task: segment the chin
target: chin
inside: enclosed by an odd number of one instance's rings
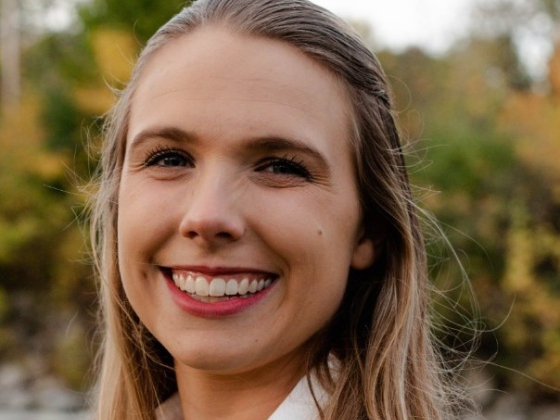
[[[241,373],[247,370],[251,370],[259,366],[258,360],[255,360],[255,354],[250,350],[244,350],[240,349],[236,351],[230,347],[216,344],[198,346],[194,349],[192,345],[179,345],[167,347],[174,360],[176,366],[180,365],[186,368],[218,374],[224,374]]]

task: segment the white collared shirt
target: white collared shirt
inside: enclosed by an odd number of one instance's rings
[[[308,383],[307,377],[303,377],[296,385],[290,393],[271,415],[267,420],[319,420],[319,412],[316,406],[314,398]],[[175,394],[160,405],[156,411],[156,420],[184,420],[182,414],[179,395]],[[327,395],[315,378],[312,378],[314,394],[320,405],[324,406],[327,400]]]
[[[319,412],[314,399],[306,377],[304,376],[297,384],[283,402],[277,408],[267,420],[319,420]],[[312,376],[313,390],[319,404],[323,407],[327,400],[327,395],[316,379]]]

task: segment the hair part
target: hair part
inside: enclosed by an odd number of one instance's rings
[[[352,104],[352,141],[365,234],[377,242],[376,261],[368,270],[350,272],[347,289],[340,308],[331,322],[308,342],[308,372],[315,369],[324,387],[333,395],[322,414],[325,420],[387,419],[402,420],[423,419],[440,420],[453,418],[453,406],[431,336],[428,306],[430,288],[423,239],[411,193],[388,86],[381,65],[345,22],[324,9],[305,0],[199,0],[175,16],[152,37],[140,56],[130,81],[108,117],[102,154],[99,191],[93,202],[92,231],[96,268],[100,279],[102,319],[105,337],[101,351],[102,359],[97,394],[97,418],[105,420],[121,420],[126,419],[153,420],[155,407],[177,389],[171,356],[142,325],[126,298],[119,274],[116,246],[117,238],[118,190],[124,158],[132,98],[144,67],[163,46],[204,26],[220,26],[239,33],[286,42],[313,59],[337,77],[346,89]],[[336,380],[327,362],[331,354],[337,357]]]

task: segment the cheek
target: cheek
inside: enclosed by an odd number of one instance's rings
[[[135,261],[145,262],[149,258],[150,252],[159,247],[170,230],[173,214],[171,208],[160,192],[147,182],[134,182],[124,176],[119,193],[119,207],[117,223],[118,246],[119,260],[123,263],[131,263]]]
[[[158,286],[156,282],[150,281],[150,270],[153,270],[154,256],[165,236],[164,231],[165,212],[158,208],[159,204],[153,199],[154,195],[147,182],[137,182],[123,177],[118,199],[119,207],[117,222],[117,247],[120,276],[125,293],[133,309],[147,327],[151,330],[153,317],[152,309],[158,306],[157,295]],[[162,215],[155,218],[154,215]]]
[[[313,270],[317,276],[324,277],[326,272],[330,272],[338,278],[346,278],[359,224],[359,211],[356,198],[347,197],[341,198],[337,195],[326,194],[322,191],[310,192],[302,190],[299,194],[290,193],[280,194],[276,191],[251,198],[252,208],[253,231],[262,236],[263,241],[273,248],[293,268],[303,269],[308,271]]]
[[[145,227],[147,220],[144,214],[148,204],[139,192],[135,190],[131,184],[124,181],[121,185],[119,196],[119,206],[117,230],[118,246],[119,258],[121,265],[137,258],[138,249],[134,245],[140,246],[145,232],[141,225]]]

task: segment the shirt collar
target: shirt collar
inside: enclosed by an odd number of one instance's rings
[[[310,382],[312,383],[313,391],[311,391],[307,377],[305,375],[296,385],[285,399],[277,408],[267,420],[315,420],[319,419],[319,413],[313,395],[315,395],[318,403],[323,407],[327,400],[327,394],[321,386],[316,378],[312,376]],[[156,409],[156,420],[183,420],[182,412],[178,392],[163,403]]]

